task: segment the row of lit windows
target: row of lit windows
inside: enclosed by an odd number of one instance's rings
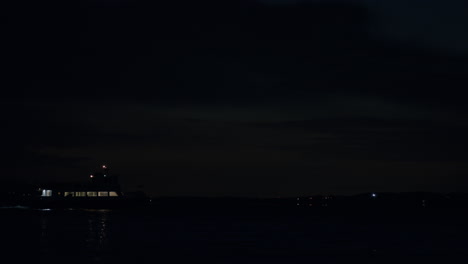
[[[114,197],[118,196],[117,192],[113,191],[107,192],[109,191],[90,191],[86,192],[64,192],[63,195],[65,197]],[[52,196],[52,191],[50,190],[42,190],[42,192],[41,196]],[[61,192],[58,192],[58,195],[61,196]]]
[[[99,192],[94,191],[91,191],[87,192],[64,192],[64,196],[67,197],[106,197],[110,196],[111,197],[115,197],[119,195],[114,191],[106,192],[108,191],[97,191]]]

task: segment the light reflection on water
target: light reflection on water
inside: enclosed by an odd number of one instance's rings
[[[47,217],[41,217],[40,220],[40,235],[40,245],[41,251],[42,251],[48,247],[47,245],[48,241],[47,242],[48,226],[48,221]]]
[[[385,220],[380,221],[354,222],[319,220],[315,217],[306,217],[284,216],[278,217],[239,215],[233,214],[225,217],[216,215],[199,216],[195,215],[169,216],[156,211],[146,212],[119,212],[108,210],[56,210],[44,211],[15,209],[15,211],[0,211],[4,225],[0,225],[2,237],[8,244],[11,251],[32,259],[39,258],[44,261],[39,263],[62,263],[66,262],[83,263],[132,263],[141,261],[149,263],[155,259],[200,260],[200,258],[222,258],[236,260],[228,263],[258,263],[258,259],[267,259],[261,263],[294,263],[312,260],[318,263],[330,258],[346,258],[350,256],[363,261],[379,258],[383,260],[395,255],[398,259],[409,256],[431,260],[436,256],[464,256],[468,245],[468,225],[437,221],[430,223],[416,225],[404,222],[396,224]]]
[[[109,214],[110,210],[96,210],[92,211],[87,211],[93,214],[88,214],[88,218],[87,220],[88,226],[86,242],[86,246],[89,248],[100,249],[104,248],[107,243],[107,234],[108,230],[106,229],[106,225],[109,220],[108,212]]]
[[[60,211],[54,210],[48,210],[46,211],[41,211],[39,216],[40,232],[40,240],[39,238],[40,251],[43,256],[52,260],[60,256],[75,256],[79,258],[90,259],[97,261],[101,259],[100,254],[109,250],[108,234],[109,230],[110,210],[64,210]]]

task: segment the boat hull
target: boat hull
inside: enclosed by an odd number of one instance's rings
[[[35,198],[25,201],[24,205],[29,207],[36,208],[65,208],[108,209],[130,208],[144,206],[149,205],[149,199],[145,198],[135,198],[119,197],[93,198],[89,197],[79,198],[61,198],[43,197]]]

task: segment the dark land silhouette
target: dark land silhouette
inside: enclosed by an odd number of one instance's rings
[[[447,193],[425,192],[387,192],[363,193],[352,195],[317,195],[290,197],[260,198],[246,197],[222,197],[158,196],[150,197],[141,191],[128,191],[124,195],[134,198],[138,198],[147,208],[152,207],[169,210],[173,208],[180,210],[222,210],[226,208],[248,209],[257,208],[273,208],[282,209],[295,208],[301,210],[312,209],[338,209],[349,210],[354,209],[359,210],[418,209],[443,208],[464,209],[468,207],[468,193],[460,192]],[[86,184],[55,183],[29,184],[10,181],[3,181],[0,185],[4,188],[0,191],[0,204],[4,206],[27,206],[30,199],[41,196],[41,187],[46,186],[60,190],[72,187],[79,190],[90,189]],[[106,208],[105,204],[100,207]]]

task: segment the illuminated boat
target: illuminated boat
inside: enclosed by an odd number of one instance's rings
[[[43,208],[118,208],[139,206],[148,204],[150,200],[141,192],[124,194],[121,190],[117,177],[109,174],[109,170],[107,166],[103,164],[102,169],[104,171],[95,173],[89,176],[90,182],[78,184],[43,184],[38,187],[36,193],[30,201],[29,206]]]

